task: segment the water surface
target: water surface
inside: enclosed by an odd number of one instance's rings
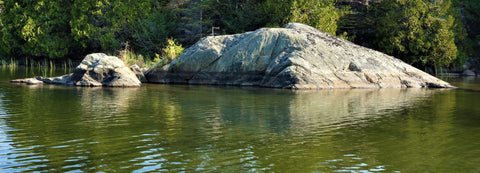
[[[37,75],[59,75],[65,72],[61,69],[49,73],[21,68],[11,69],[0,69],[0,172],[22,172],[26,171],[55,172],[162,172],[328,172],[480,172],[480,80],[476,78],[459,78],[447,79],[460,89],[367,89],[298,91],[258,88],[247,88],[211,86],[159,85],[147,84],[139,88],[86,88],[45,85],[34,86],[5,83],[11,79]]]

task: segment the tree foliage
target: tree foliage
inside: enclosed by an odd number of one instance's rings
[[[458,39],[458,43],[461,47],[467,54],[475,51],[477,57],[480,57],[480,17],[480,3],[476,0],[454,0],[454,4],[459,10],[455,12],[459,18],[462,17],[462,22],[457,26],[456,30],[461,32],[455,32],[458,33],[463,33],[459,34],[461,38]],[[465,22],[465,27],[461,26]],[[461,41],[462,38],[465,41]],[[480,61],[480,59],[476,61]]]
[[[98,0],[62,0],[58,1],[36,0],[5,0],[3,13],[0,17],[1,47],[3,56],[16,56],[58,58],[70,56],[82,56],[88,52],[94,51],[113,52],[118,50],[128,42],[135,50],[148,54],[161,51],[161,47],[174,28],[175,23],[165,6],[166,1],[144,0],[132,1]]]
[[[262,0],[205,0],[205,6],[207,11],[205,16],[208,21],[207,25],[218,26],[226,33],[236,33],[248,31],[260,28],[265,26],[274,27],[280,27],[292,22],[303,23],[314,27],[318,29],[335,35],[337,28],[337,22],[338,20],[345,10],[336,8],[334,0]]]
[[[479,18],[480,4],[475,0],[384,0],[369,4],[359,0],[348,1],[328,0],[197,0],[181,1],[159,0],[60,0],[56,1],[38,0],[0,0],[0,57],[61,58],[79,58],[91,52],[115,53],[128,48],[131,53],[140,54],[151,59],[165,52],[164,48],[173,44],[166,41],[168,37],[174,39],[187,47],[206,35],[210,35],[213,27],[220,27],[214,32],[224,34],[232,34],[250,31],[263,27],[281,27],[291,22],[303,23],[332,34],[338,34],[344,37],[348,35],[349,39],[359,44],[366,45],[400,58],[417,66],[447,66],[453,63],[457,65],[463,64],[467,56],[471,55],[472,49],[480,40]],[[365,10],[352,12],[349,3],[358,3],[355,8]],[[357,8],[359,3],[366,8]]]
[[[380,11],[382,15],[378,19],[377,28],[378,32],[377,39],[377,45],[379,49],[389,54],[395,55],[405,60],[410,63],[420,65],[431,65],[446,66],[453,62],[457,57],[458,50],[455,41],[455,34],[454,29],[455,17],[448,12],[452,8],[450,0],[439,1],[419,0],[383,0],[381,6]]]
[[[307,24],[325,32],[335,35],[337,28],[337,22],[340,17],[339,11],[335,7],[335,0],[296,0],[291,2],[290,11],[289,22],[297,22]]]
[[[273,26],[282,26],[286,24],[286,23],[295,22],[306,24],[314,27],[325,32],[335,35],[337,30],[338,22],[339,18],[347,12],[349,8],[336,8],[335,3],[337,2],[334,0],[295,0],[291,1],[283,0],[267,0],[262,4],[265,16],[268,16],[267,20],[268,20],[267,24]]]
[[[204,8],[204,19],[206,28],[211,28],[212,26],[219,27],[223,33],[239,33],[254,30],[264,26],[263,22],[264,23],[261,11],[260,11],[257,0],[205,0],[202,5]],[[209,29],[205,31],[210,32]]]
[[[8,52],[20,52],[23,54],[34,56],[42,56],[55,58],[62,57],[68,54],[70,48],[75,46],[70,36],[68,35],[70,28],[68,24],[68,16],[64,14],[69,12],[71,2],[66,0],[61,2],[53,1],[36,1],[22,0],[20,1],[4,1],[5,5],[4,14],[2,14],[2,43],[3,51]]]

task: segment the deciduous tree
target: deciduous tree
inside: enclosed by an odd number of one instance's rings
[[[410,63],[419,66],[432,65],[437,66],[446,66],[453,62],[457,57],[457,48],[455,44],[454,21],[454,17],[447,12],[451,7],[451,2],[448,0],[433,3],[427,0],[383,0],[381,6],[381,15],[378,19],[377,28],[378,32],[377,37],[377,46],[383,51],[387,53],[401,58]]]

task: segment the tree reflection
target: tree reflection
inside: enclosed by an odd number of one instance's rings
[[[89,172],[96,171],[195,171],[221,170],[225,171],[252,170],[301,172],[327,169],[335,163],[327,161],[353,156],[360,158],[367,166],[392,165],[403,165],[408,172],[415,159],[407,161],[414,157],[440,157],[447,152],[443,147],[453,142],[448,138],[452,128],[452,112],[457,101],[453,90],[404,89],[384,89],[326,90],[298,91],[255,88],[196,86],[145,85],[140,88],[77,88],[45,85],[33,88],[23,85],[2,84],[2,109],[8,114],[2,118],[10,129],[7,133],[15,150],[11,159],[19,164],[8,166],[14,170],[31,171],[66,171],[77,170]],[[428,166],[442,164],[444,160],[430,160]],[[347,166],[347,162],[336,161],[336,167]]]

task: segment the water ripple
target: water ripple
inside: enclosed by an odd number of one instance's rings
[[[146,85],[136,89],[113,88],[84,88],[49,86],[38,86],[34,89],[19,85],[15,86],[0,83],[0,172],[191,172],[195,171],[204,172],[376,172],[441,170],[435,168],[477,171],[480,140],[478,123],[475,119],[478,112],[476,106],[460,107],[466,98],[476,98],[480,95],[463,95],[456,91],[412,89],[293,91],[269,89],[198,86],[184,86]],[[463,168],[448,163],[455,159]]]

